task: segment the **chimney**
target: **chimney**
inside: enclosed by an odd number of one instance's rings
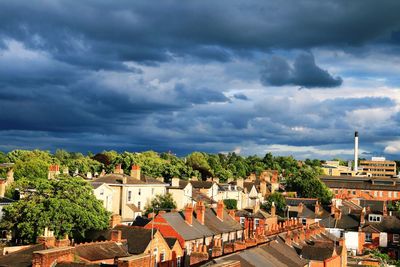
[[[300,204],[299,202],[298,209],[298,213],[302,213],[304,206],[305,205],[301,202]]]
[[[388,216],[387,203],[385,200],[383,203],[383,216]]]
[[[197,220],[203,225],[204,225],[205,215],[205,207],[202,201],[199,201],[196,206],[196,212]]]
[[[265,196],[267,192],[267,185],[265,181],[261,181],[260,184],[260,192],[262,196]]]
[[[7,184],[9,185],[14,182],[14,173],[13,168],[11,168],[7,171],[6,178]]]
[[[114,169],[114,173],[117,174],[123,174],[122,164],[121,166],[121,164],[117,164]]]
[[[132,165],[131,169],[130,176],[137,180],[141,180],[141,169],[139,165]]]
[[[317,216],[320,212],[320,204],[318,200],[315,205],[315,211],[314,211]]]
[[[257,200],[253,208],[253,213],[257,213],[260,209],[260,204]]]
[[[355,134],[354,143],[354,171],[358,172],[358,133],[356,130]]]
[[[285,243],[290,246],[291,246],[292,241],[291,236],[291,232],[289,231],[287,231],[285,239]]]
[[[185,221],[190,225],[192,225],[193,215],[193,208],[192,204],[188,204],[185,209]]]
[[[53,179],[58,175],[60,174],[59,167],[59,165],[50,165],[49,168],[48,175],[48,179]]]
[[[87,172],[86,177],[86,178],[91,179],[93,178],[93,176],[91,172]]]
[[[366,211],[365,207],[364,207],[361,212],[360,217],[360,224],[363,225],[365,224],[365,219]]]
[[[38,236],[37,239],[37,243],[42,244],[44,244],[46,248],[55,247],[56,237],[55,239],[54,232],[49,230],[47,229],[49,228],[45,227],[44,232],[45,233],[41,236]]]
[[[180,179],[175,177],[173,179],[172,177],[171,186],[174,187],[179,187],[179,183]]]
[[[274,202],[272,202],[271,205],[271,216],[275,217],[276,215],[276,207]]]
[[[336,209],[335,212],[334,216],[336,220],[340,220],[341,219],[342,211],[340,209]]]
[[[239,178],[241,179],[237,179],[236,182],[237,186],[242,188],[243,190],[244,186],[244,182],[243,178]]]
[[[112,230],[111,233],[111,241],[117,242],[121,242],[122,238],[122,231],[120,230]]]
[[[223,220],[224,208],[224,204],[222,200],[219,200],[217,204],[217,216],[222,222]]]
[[[120,215],[118,214],[115,214],[111,215],[110,223],[110,227],[113,228],[117,225],[121,224],[122,219]]]

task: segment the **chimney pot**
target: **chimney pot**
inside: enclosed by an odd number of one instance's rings
[[[112,230],[111,233],[111,241],[117,242],[121,242],[122,238],[122,231],[118,230]]]

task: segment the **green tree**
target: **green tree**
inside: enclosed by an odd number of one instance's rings
[[[207,155],[204,153],[198,152],[194,152],[187,156],[187,164],[194,170],[198,170],[201,174],[202,178],[212,177],[213,173],[211,168],[207,160]]]
[[[102,230],[107,228],[110,214],[104,209],[101,201],[97,200],[93,194],[91,186],[84,180],[78,177],[60,177],[59,179],[47,180],[27,180],[21,181],[18,185],[19,189],[23,192],[34,187],[35,191],[28,194],[23,198],[7,206],[3,210],[4,214],[1,223],[1,227],[13,231],[15,238],[25,243],[35,242],[37,236],[43,233],[44,228],[47,227],[54,232],[57,237],[60,238],[67,234],[78,240],[84,237],[86,232],[90,230]]]
[[[320,169],[305,168],[300,170],[296,175],[291,176],[286,179],[286,191],[296,191],[300,197],[311,198],[317,198],[324,204],[329,204],[332,198],[332,194],[328,187],[317,177],[320,173]]]
[[[223,201],[226,208],[230,210],[236,210],[237,208],[237,200],[235,199],[224,199]]]
[[[176,209],[176,203],[170,193],[168,193],[164,195],[156,195],[152,200],[149,205],[148,204],[145,208],[145,213],[147,214],[155,211],[157,214],[160,210],[165,211],[170,211],[174,209]]]
[[[262,204],[262,208],[269,212],[271,209],[272,203],[274,203],[276,208],[276,212],[279,214],[283,214],[286,208],[286,202],[285,198],[282,194],[278,192],[275,192],[268,196],[268,197],[264,203]]]

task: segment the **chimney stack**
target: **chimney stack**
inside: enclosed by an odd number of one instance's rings
[[[122,238],[122,231],[120,230],[112,230],[111,233],[111,241],[117,242],[121,242]]]
[[[241,179],[237,179],[236,182],[237,186],[242,188],[243,190],[244,188],[244,182],[243,178],[239,178]]]
[[[223,220],[224,208],[224,204],[222,200],[219,200],[217,204],[217,216],[222,222]]]
[[[175,177],[173,179],[172,177],[171,186],[174,187],[179,187],[179,183],[180,179]]]
[[[141,170],[139,165],[132,165],[130,176],[137,180],[140,180],[141,178]]]
[[[363,225],[365,224],[365,219],[366,211],[365,207],[364,207],[361,212],[360,217],[360,224]]]
[[[317,216],[320,212],[320,205],[318,200],[315,205],[315,210],[314,211]]]
[[[122,164],[121,166],[121,164],[117,164],[114,169],[114,173],[117,174],[123,174]]]
[[[276,215],[276,207],[274,202],[272,202],[271,207],[271,216],[275,217]]]
[[[193,215],[193,208],[192,204],[188,204],[185,209],[185,221],[190,225],[192,225]]]
[[[196,206],[196,212],[197,220],[203,225],[204,225],[205,215],[205,207],[202,201],[199,201]]]
[[[355,134],[354,143],[354,171],[358,172],[358,133],[356,130]]]
[[[59,165],[50,165],[49,168],[48,175],[48,179],[53,179],[58,175],[60,174]]]

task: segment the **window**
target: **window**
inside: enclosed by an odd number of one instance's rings
[[[165,261],[165,250],[163,250],[160,254],[160,261],[163,262]]]
[[[393,243],[399,243],[399,234],[393,234]]]
[[[370,214],[368,218],[369,221],[372,222],[381,222],[381,217],[382,219],[381,215]]]
[[[177,267],[181,267],[181,257],[177,257],[176,260],[176,265]]]
[[[141,203],[142,202],[138,201],[137,207],[140,211],[141,209]]]
[[[240,224],[243,226],[245,226],[245,217],[240,217]]]
[[[104,189],[101,189],[100,194],[100,196],[103,196],[104,194]]]
[[[381,191],[379,193],[381,198],[383,196],[383,192]]]
[[[356,191],[354,189],[352,192],[353,195],[356,195]]]
[[[259,219],[255,218],[254,221],[254,229],[257,229],[259,226]]]
[[[376,191],[374,191],[374,197],[377,197],[378,196],[378,192]]]
[[[388,197],[391,198],[392,196],[392,192],[390,190],[388,193]]]
[[[372,241],[372,233],[365,233],[365,242],[367,242],[371,243]]]
[[[138,191],[138,195],[141,195],[141,189],[139,187]]]
[[[130,202],[132,198],[132,191],[128,191],[128,202]]]
[[[302,220],[302,224],[305,225],[307,224],[307,219],[305,218],[301,218]]]
[[[398,196],[398,192],[394,192],[394,197],[397,198]]]

